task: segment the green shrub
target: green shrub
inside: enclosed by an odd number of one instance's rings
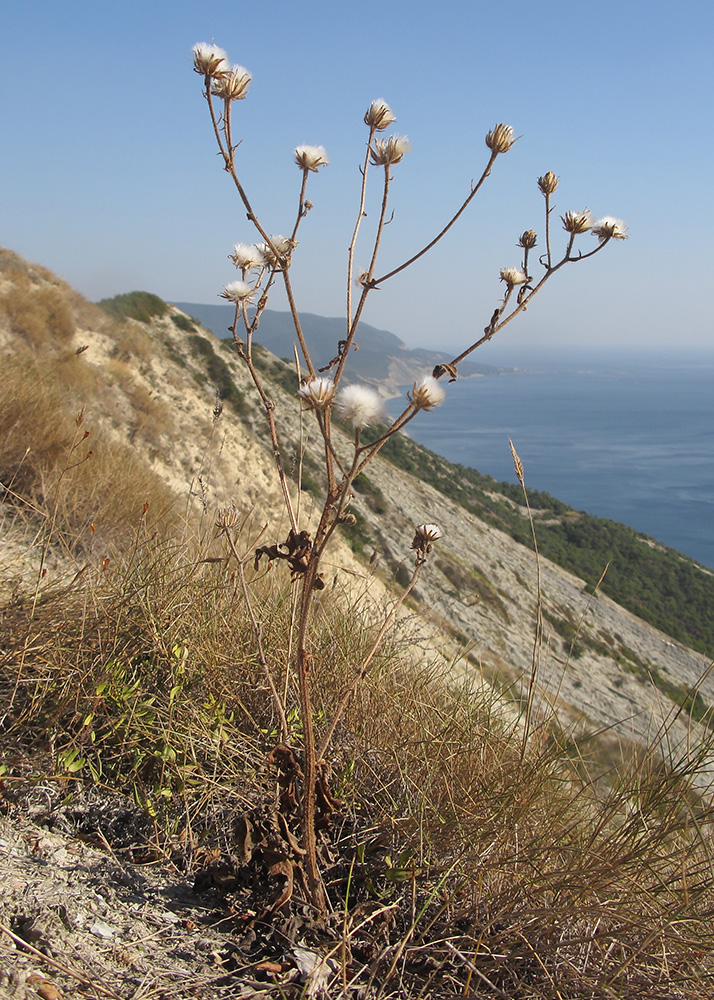
[[[214,384],[221,399],[230,404],[238,415],[244,413],[247,409],[243,393],[236,386],[233,375],[226,361],[216,353],[212,344],[206,337],[199,334],[191,334],[188,338],[188,343],[193,354],[201,363],[207,378]]]
[[[189,317],[183,314],[174,314],[171,318],[176,327],[185,332],[192,333],[196,332],[197,327],[196,325],[196,321]]]
[[[355,478],[353,484],[354,490],[363,496],[367,504],[374,513],[379,514],[385,514],[388,509],[384,495],[380,488],[373,483],[363,472]]]
[[[143,291],[135,291],[118,295],[112,298],[100,300],[97,304],[108,313],[116,318],[123,320],[132,319],[149,324],[153,318],[164,316],[169,308],[166,302],[154,294]]]

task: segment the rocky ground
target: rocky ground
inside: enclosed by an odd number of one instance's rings
[[[183,859],[165,857],[150,848],[150,825],[128,801],[95,788],[65,796],[54,782],[12,791],[4,784],[0,806],[0,996],[5,1000],[56,999],[74,997],[138,1000],[318,996],[334,977],[339,962],[325,956],[330,949],[313,944],[309,920],[298,915],[262,923],[255,910],[243,911],[201,873],[200,858],[189,872]],[[355,987],[348,996],[371,995]]]

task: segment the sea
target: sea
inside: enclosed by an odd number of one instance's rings
[[[478,469],[498,480],[517,482],[509,445],[510,437],[523,463],[527,487],[545,491],[574,508],[627,524],[714,570],[714,355],[634,355],[628,358],[545,353],[500,374],[462,378],[447,386],[447,399],[440,407],[420,415],[409,424],[408,435],[449,460]],[[389,408],[398,413],[396,399]]]

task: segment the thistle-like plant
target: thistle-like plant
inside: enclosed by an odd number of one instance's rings
[[[328,795],[325,755],[352,694],[365,675],[395,614],[411,591],[442,531],[435,524],[419,524],[410,547],[416,552],[411,580],[390,611],[366,657],[358,664],[317,747],[312,707],[310,625],[315,593],[325,585],[319,568],[326,550],[339,527],[354,519],[349,510],[354,480],[376,456],[387,440],[402,430],[419,412],[442,404],[446,394],[441,380],[455,380],[459,363],[521,313],[549,279],[568,264],[580,262],[602,251],[610,241],[628,238],[624,222],[608,215],[597,221],[588,210],[566,212],[561,218],[566,237],[564,252],[557,259],[552,252],[551,218],[558,177],[550,170],[536,181],[545,200],[544,251],[533,264],[537,235],[529,228],[517,239],[522,261],[499,271],[506,288],[479,337],[448,363],[440,364],[413,385],[398,416],[376,440],[362,441],[362,429],[386,418],[379,395],[361,384],[343,385],[350,353],[369,295],[427,254],[459,220],[488,178],[498,157],[510,151],[518,139],[510,126],[499,122],[484,136],[488,154],[481,175],[443,228],[403,263],[382,274],[377,268],[384,229],[388,222],[392,169],[400,165],[412,147],[405,135],[381,136],[397,119],[384,99],[373,100],[363,117],[368,133],[360,177],[356,219],[347,254],[345,337],[336,345],[334,357],[317,368],[306,342],[290,276],[291,259],[298,245],[297,235],[313,204],[306,198],[309,176],[330,164],[324,146],[300,145],[292,154],[301,174],[296,211],[288,236],[267,233],[241,181],[233,129],[234,102],[245,99],[252,76],[243,66],[231,66],[225,52],[214,45],[198,44],[194,49],[194,70],[203,77],[204,93],[220,155],[254,231],[255,244],[237,243],[230,256],[241,278],[226,285],[221,295],[236,305],[232,331],[238,356],[247,367],[264,409],[290,528],[287,539],[255,549],[255,566],[263,559],[287,563],[299,587],[295,659],[302,725],[302,769],[288,747],[276,748],[271,757],[290,771],[286,781],[300,781],[303,864],[309,896],[318,913],[325,913],[326,899],[318,864],[316,832],[316,794]],[[253,360],[253,339],[276,281],[284,285],[299,350],[301,376],[295,387],[298,401],[317,423],[323,444],[326,490],[314,535],[299,523],[285,472],[276,410]],[[355,273],[355,259],[368,188],[375,170],[383,194],[375,234],[367,255],[368,266]],[[289,742],[285,706],[274,682],[255,621],[257,648],[281,724],[284,744]],[[233,542],[234,520],[219,518],[217,525],[227,538],[245,586],[244,563]],[[333,430],[333,416],[352,426],[353,436],[349,448]],[[576,240],[589,233],[597,237],[597,246],[588,251],[576,250]]]

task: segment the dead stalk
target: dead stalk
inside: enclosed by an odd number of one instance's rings
[[[375,279],[385,226],[388,222],[392,171],[411,147],[406,137],[375,138],[396,120],[390,108],[382,101],[373,102],[364,118],[368,133],[365,157],[362,163],[358,212],[347,253],[346,333],[332,361],[319,371],[334,371],[332,380],[317,377],[288,272],[300,227],[312,206],[306,198],[309,175],[328,163],[323,147],[299,147],[295,152],[301,175],[297,210],[289,239],[270,236],[258,219],[238,174],[231,116],[236,101],[246,96],[245,92],[227,99],[220,81],[228,72],[211,56],[211,47],[195,46],[194,69],[203,75],[205,96],[218,149],[251,224],[262,240],[262,265],[243,266],[243,281],[233,293],[227,285],[223,296],[237,301],[234,334],[238,356],[246,364],[264,409],[291,534],[287,540],[267,549],[270,558],[287,560],[300,589],[295,601],[297,638],[294,652],[303,735],[304,779],[302,794],[302,831],[306,873],[311,903],[324,915],[327,902],[319,870],[315,829],[315,785],[319,760],[327,753],[338,725],[356,688],[361,684],[397,612],[413,588],[433,542],[442,535],[437,525],[419,525],[412,547],[418,550],[412,579],[392,607],[369,650],[340,699],[317,755],[313,720],[310,622],[316,594],[324,585],[320,571],[321,560],[337,529],[349,519],[353,482],[386,443],[422,410],[441,403],[444,391],[432,388],[443,375],[457,378],[457,364],[523,312],[548,279],[566,265],[595,255],[612,239],[625,239],[625,226],[616,219],[592,223],[586,213],[569,213],[562,219],[568,236],[564,256],[555,264],[551,263],[550,198],[558,183],[552,172],[537,180],[545,199],[546,254],[539,261],[545,272],[536,284],[528,273],[529,252],[535,245],[535,233],[529,230],[518,241],[524,252],[522,270],[507,267],[500,272],[507,289],[480,337],[449,363],[436,366],[431,379],[414,386],[400,415],[374,440],[360,444],[360,428],[375,422],[378,409],[368,390],[351,385],[337,393],[370,292],[420,260],[442,240],[464,213],[489,176],[499,155],[508,152],[516,140],[510,127],[500,124],[487,134],[488,159],[482,173],[452,217],[435,237],[400,265]],[[298,381],[302,405],[313,414],[324,445],[324,465],[327,487],[314,536],[301,527],[299,506],[296,514],[284,470],[275,405],[265,390],[252,358],[252,339],[276,277],[282,276],[297,341],[308,373]],[[365,211],[370,163],[384,167],[381,205],[367,270],[360,279],[361,291],[353,311],[354,257]],[[267,677],[285,741],[288,737],[284,697],[279,696],[269,671],[244,572],[245,557],[240,557],[226,530],[253,626],[259,658]],[[540,587],[538,583],[536,636],[521,758],[525,753],[537,673],[537,656],[541,635]],[[349,459],[343,453],[351,447],[332,429],[333,404],[342,418],[356,427]],[[587,253],[573,253],[575,237],[589,230],[599,237],[598,247]],[[221,116],[216,115],[213,93],[225,97]],[[259,295],[254,318],[249,321],[247,304]],[[251,287],[245,286],[253,266],[259,271]],[[246,331],[245,343],[237,335],[239,319]]]

